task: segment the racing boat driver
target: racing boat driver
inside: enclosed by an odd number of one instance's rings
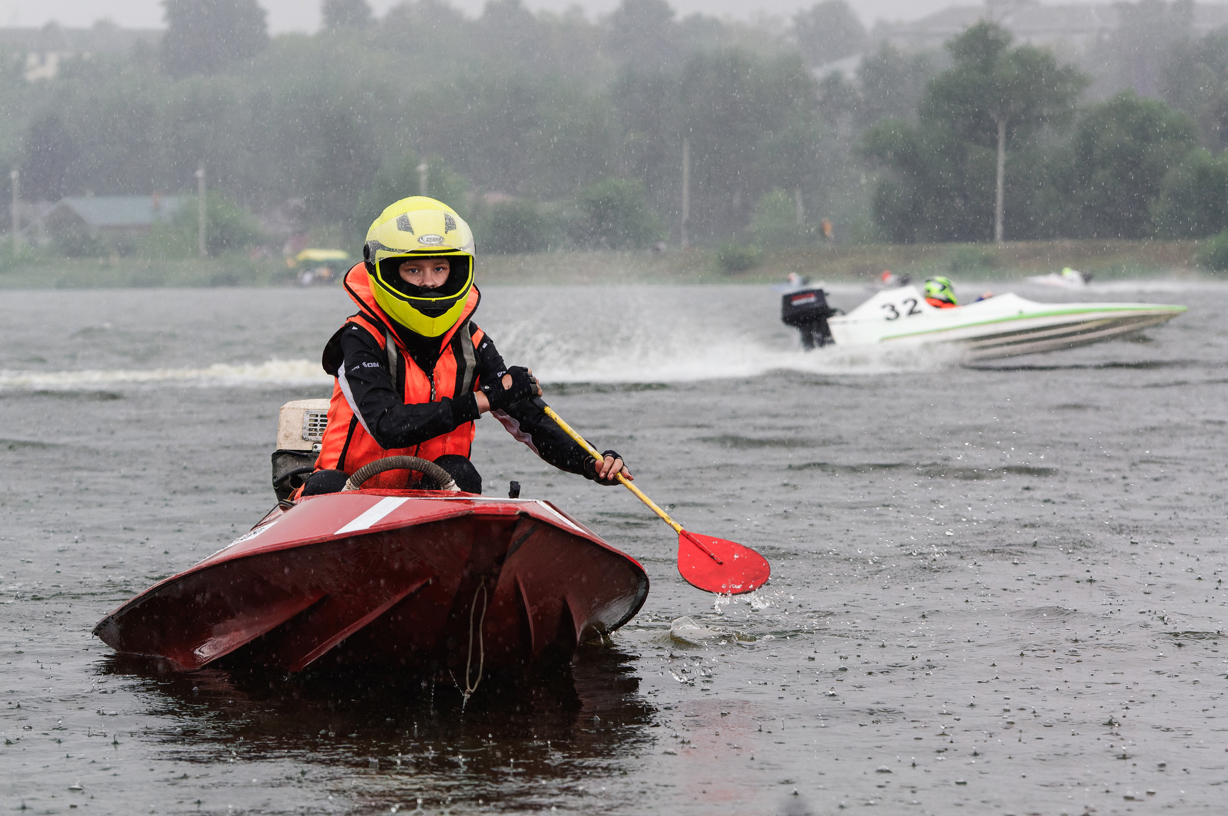
[[[948,278],[943,276],[936,276],[926,280],[924,288],[925,299],[928,304],[936,308],[943,309],[955,308],[959,306],[952,281]],[[985,292],[973,302],[980,302],[994,296],[992,292]]]
[[[409,455],[433,461],[449,473],[465,492],[482,493],[481,477],[469,459],[477,418],[490,411],[510,432],[553,466],[608,486],[618,484],[618,473],[632,479],[619,454],[607,449],[600,464],[544,414],[541,388],[529,369],[506,365],[490,338],[471,320],[481,298],[474,281],[475,243],[469,226],[451,207],[427,197],[410,197],[390,205],[370,226],[363,252],[364,262],[351,268],[342,283],[358,309],[329,340],[322,356],[323,368],[336,379],[319,455],[301,496],[340,491],[351,473],[369,462],[390,456]],[[363,486],[396,489],[414,486],[408,470],[396,470],[374,475]]]
[[[928,304],[939,309],[956,308],[959,304],[954,292],[953,284],[949,278],[941,276],[936,276],[926,280],[924,288],[925,299]]]

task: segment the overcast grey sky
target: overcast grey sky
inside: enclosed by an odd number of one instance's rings
[[[108,18],[125,27],[160,27],[162,23],[162,7],[159,0],[0,0],[0,26],[40,26],[52,20],[69,27],[87,26],[101,18]],[[673,7],[682,15],[700,11],[721,16],[749,17],[760,12],[785,16],[814,4],[814,0],[672,0]],[[903,20],[914,19],[951,5],[981,5],[975,0],[851,0],[851,4],[869,25],[877,20]],[[313,31],[319,24],[319,0],[260,0],[261,5],[268,11],[272,31]],[[523,0],[529,8],[560,11],[577,4],[592,16],[606,13],[617,5],[618,0]],[[453,5],[473,14],[479,13],[486,0],[452,0]],[[400,0],[368,0],[376,11],[381,14]],[[1107,3],[1111,0],[1090,0]]]

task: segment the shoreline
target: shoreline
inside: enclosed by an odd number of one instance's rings
[[[1084,240],[987,244],[843,245],[805,247],[764,253],[754,268],[733,274],[719,269],[715,248],[670,249],[664,252],[555,252],[527,255],[479,255],[479,277],[483,283],[505,285],[614,284],[774,284],[793,271],[818,283],[869,282],[886,270],[918,278],[937,273],[965,280],[1006,280],[1057,271],[1067,265],[1092,274],[1097,281],[1149,278],[1216,280],[1224,276],[1197,267],[1198,241],[1116,241]],[[0,289],[131,288],[261,286],[294,286],[292,274],[280,258],[256,259],[240,257],[162,261],[136,258],[63,259],[51,264],[36,256],[26,260],[0,262]]]

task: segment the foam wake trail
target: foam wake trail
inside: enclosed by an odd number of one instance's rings
[[[551,290],[544,295],[523,289],[496,291],[480,324],[492,335],[507,364],[530,366],[544,383],[658,384],[761,377],[779,370],[818,375],[876,375],[948,366],[958,358],[931,350],[870,347],[851,349],[831,347],[804,353],[795,331],[780,324],[774,298],[746,305],[744,291],[732,293],[721,288],[680,290],[663,287],[598,291],[605,312],[590,318],[593,290]],[[236,387],[277,385],[327,387],[333,382],[313,359],[271,359],[261,363],[215,364],[204,367],[119,368],[52,371],[0,370],[0,390],[84,390],[169,383],[184,387]]]
[[[825,348],[809,352],[802,351],[798,333],[779,322],[779,295],[747,287],[671,287],[661,286],[534,292],[528,288],[491,293],[492,307],[482,320],[508,363],[531,367],[543,382],[664,383],[760,377],[776,371],[793,371],[818,375],[872,375],[950,366],[959,354],[894,348]],[[553,300],[551,309],[534,308],[537,298]]]
[[[544,383],[662,384],[738,378],[755,378],[776,371],[793,371],[822,375],[873,375],[944,366],[944,359],[912,349],[825,349],[811,353],[763,346],[746,341],[693,345],[678,354],[663,353],[659,344],[648,347],[639,344],[594,350],[550,343],[548,338],[536,337],[531,343],[511,343],[516,353],[505,356],[509,363],[526,361]],[[306,360],[273,360],[257,364],[215,364],[202,368],[115,369],[40,372],[0,371],[0,390],[47,391],[75,391],[114,387],[171,383],[185,388],[254,387],[274,385],[328,387],[333,381],[321,371],[317,362]]]
[[[948,354],[914,348],[889,349],[883,348],[842,349],[831,347],[808,353],[786,345],[770,346],[747,339],[727,339],[722,342],[687,343],[685,348],[671,348],[674,344],[635,344],[600,350],[547,346],[540,341],[513,345],[516,354],[504,354],[508,362],[526,360],[544,383],[665,383],[757,378],[775,372],[788,371],[817,375],[858,375],[867,376],[939,368],[959,362],[958,352]]]
[[[318,362],[306,360],[271,360],[257,364],[215,364],[202,368],[112,369],[41,372],[23,371],[0,371],[0,389],[17,390],[80,390],[136,384],[169,383],[190,387],[220,387],[279,385],[295,385],[314,386],[327,385],[332,381],[321,370]]]
[[[499,347],[507,364],[530,366],[544,383],[661,384],[762,377],[782,371],[821,376],[870,376],[948,367],[958,361],[955,350],[875,347],[849,348],[829,347],[811,352],[802,352],[797,332],[780,323],[780,296],[764,286],[662,286],[486,287],[478,320]],[[297,386],[326,389],[332,384],[310,350],[322,346],[334,324],[336,310],[331,302],[318,304],[320,315],[308,314],[273,333],[263,320],[247,319],[244,312],[222,327],[202,326],[150,334],[128,326],[102,331],[90,340],[113,359],[141,359],[153,345],[165,347],[164,354],[182,360],[232,358],[234,346],[246,347],[257,362],[142,369],[114,366],[55,371],[18,370],[12,363],[0,371],[0,390],[85,390],[171,383],[181,387],[228,387]],[[848,309],[865,298],[864,287],[834,287],[835,305]],[[62,347],[39,350],[45,356],[75,354],[82,339],[75,335]],[[299,359],[281,359],[277,348],[288,348]]]

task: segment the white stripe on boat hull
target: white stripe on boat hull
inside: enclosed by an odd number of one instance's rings
[[[1156,315],[1135,315],[1069,324],[1058,327],[1041,327],[1000,336],[983,338],[966,342],[971,359],[987,359],[1068,349],[1129,335],[1166,322],[1174,317],[1173,312]]]

